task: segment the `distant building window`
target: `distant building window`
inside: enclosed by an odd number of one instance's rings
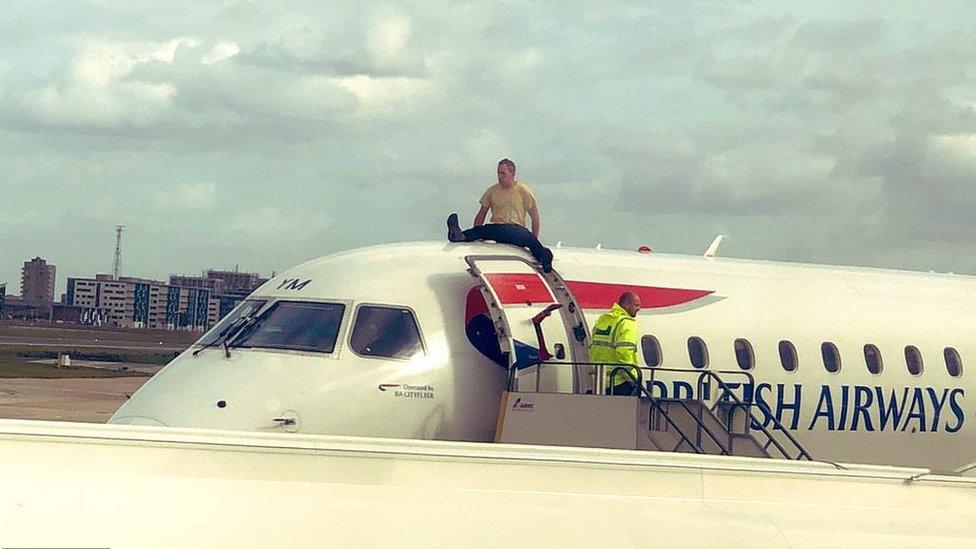
[[[734,350],[737,363],[740,368],[744,370],[750,370],[754,367],[755,361],[753,349],[748,340],[740,338],[734,341]]]
[[[370,357],[377,357],[407,359],[423,353],[423,347],[418,326],[412,312],[404,307],[362,306],[357,313],[350,341],[351,348],[358,354]]]
[[[644,361],[647,366],[654,367],[659,367],[662,363],[662,352],[658,339],[651,335],[644,335],[641,340],[641,345]]]
[[[907,369],[911,375],[921,375],[923,368],[923,363],[920,351],[914,346],[909,345],[905,347],[905,354]]]
[[[872,374],[880,374],[883,368],[882,358],[879,350],[874,344],[866,344],[864,347],[864,353],[865,361],[868,371]]]
[[[959,377],[962,373],[962,363],[961,358],[957,350],[951,347],[944,348],[944,354],[947,371],[951,377]]]
[[[837,346],[830,342],[824,342],[821,347],[821,350],[824,366],[827,371],[831,373],[835,373],[839,371],[841,367],[841,359]]]
[[[690,337],[687,342],[689,356],[692,366],[696,368],[705,368],[708,364],[708,356],[707,347],[704,341],[698,337]]]
[[[781,340],[778,346],[781,363],[784,370],[792,372],[796,370],[798,365],[797,354],[795,347],[790,341],[785,340]]]

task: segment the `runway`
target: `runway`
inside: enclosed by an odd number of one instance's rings
[[[132,394],[147,381],[150,377],[120,377],[116,378],[30,379],[0,379],[0,418],[100,423],[104,423],[126,400]]]
[[[147,350],[180,352],[187,348],[188,344],[176,344],[158,341],[118,340],[95,338],[88,339],[76,338],[27,338],[16,336],[0,336],[0,346],[27,346],[50,347],[79,348],[91,348],[121,350]]]

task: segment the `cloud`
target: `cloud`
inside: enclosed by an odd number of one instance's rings
[[[407,14],[400,10],[395,11],[389,8],[375,14],[366,31],[365,47],[373,62],[381,66],[386,65],[395,65],[400,59],[409,40],[412,32],[412,20]]]
[[[154,122],[171,103],[177,91],[176,87],[169,83],[156,83],[128,79],[129,75],[140,65],[151,63],[171,64],[177,50],[181,45],[196,46],[198,42],[185,38],[177,38],[163,42],[140,41],[128,42],[117,42],[94,37],[82,37],[76,47],[76,52],[67,70],[58,78],[39,87],[25,90],[19,94],[19,103],[26,116],[42,124],[77,126],[109,126],[121,124],[144,125]]]
[[[157,211],[173,214],[182,211],[210,211],[216,206],[216,186],[211,182],[203,182],[201,183],[176,183],[170,191],[158,189],[152,193]]]
[[[823,20],[809,21],[798,25],[789,40],[789,45],[817,52],[835,52],[845,55],[850,55],[854,52],[878,46],[883,44],[886,32],[886,25],[882,19],[871,18],[851,20]]]
[[[219,42],[214,45],[208,53],[202,56],[200,60],[203,65],[210,65],[228,59],[240,53],[240,48],[235,42]]]
[[[133,269],[165,269],[167,262],[219,261],[279,269],[317,254],[352,246],[414,238],[442,238],[445,213],[456,210],[469,218],[500,157],[512,157],[542,203],[544,239],[627,248],[648,241],[655,249],[700,253],[717,231],[733,234],[723,253],[757,257],[976,271],[973,253],[973,137],[976,133],[976,63],[971,54],[971,15],[939,4],[919,10],[888,6],[708,2],[685,6],[657,2],[592,6],[482,2],[326,4],[299,0],[284,9],[270,2],[180,3],[166,11],[133,4],[96,4],[81,16],[69,6],[0,6],[6,25],[0,40],[0,189],[8,211],[43,211],[41,218],[18,221],[19,254],[32,256],[64,228],[47,219],[82,219],[86,231],[104,231],[111,249],[111,226],[125,223],[147,255],[126,263]],[[69,273],[90,263],[73,254],[58,266]],[[17,273],[0,265],[0,279],[16,279]],[[186,245],[155,248],[154,242],[175,242]]]
[[[332,220],[327,216],[320,214],[306,214],[297,218],[274,207],[267,206],[236,213],[229,219],[225,235],[214,235],[217,241],[239,244],[246,244],[295,246],[308,242],[318,234],[332,225]]]
[[[945,153],[947,162],[958,163],[956,162],[971,165],[976,162],[976,134],[972,133],[957,135],[942,135],[934,137],[932,143],[937,150]]]

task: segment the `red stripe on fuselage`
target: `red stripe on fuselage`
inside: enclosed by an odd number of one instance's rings
[[[554,302],[554,298],[539,275],[530,273],[523,274],[519,273],[486,273],[485,277],[498,297],[502,305],[519,304],[542,304]]]
[[[641,301],[641,307],[645,309],[660,308],[684,304],[696,300],[714,293],[713,291],[643,286],[597,282],[567,281],[567,285],[575,296],[580,306],[585,309],[604,309],[612,307],[622,293],[630,291],[638,295]]]
[[[585,309],[606,309],[612,307],[623,292],[635,292],[640,298],[642,308],[648,309],[670,307],[691,302],[714,293],[713,291],[598,282],[576,281],[566,281],[569,288],[575,296],[580,306]],[[555,302],[543,280],[538,275],[529,273],[486,273],[485,277],[498,297],[502,305],[525,304],[543,304]],[[487,307],[475,290],[467,295],[467,310],[466,321],[476,314],[487,312]]]

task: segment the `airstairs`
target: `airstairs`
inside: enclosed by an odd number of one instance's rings
[[[538,263],[513,255],[466,256],[469,273],[481,283],[477,286],[488,306],[501,351],[508,356],[509,384],[502,399],[495,438],[497,442],[580,446],[806,460],[814,459],[772,414],[753,401],[750,389],[756,385],[750,372],[654,367],[642,367],[636,383],[638,394],[631,396],[604,396],[604,373],[610,369],[614,382],[619,375],[630,376],[628,370],[615,365],[588,363],[588,324],[570,288],[555,269],[545,274]],[[665,382],[680,382],[696,390],[687,398],[661,396],[655,389]],[[726,379],[739,378],[734,384]]]
[[[702,398],[669,398],[655,397],[642,386],[638,409],[638,426],[646,435],[646,441],[638,436],[638,449],[691,452],[705,454],[759,457],[772,457],[795,460],[813,460],[811,456],[793,436],[771,413],[763,412],[759,405],[742,399],[735,393],[735,387],[725,382],[722,377],[723,373],[729,376],[746,375],[745,386],[756,386],[750,374],[735,371],[719,372],[683,369],[655,368],[652,375],[662,372],[698,376],[698,395],[708,394],[710,386],[720,394],[712,403]]]
[[[736,392],[736,387],[723,381],[722,374],[735,375],[743,372],[722,372],[667,368],[654,368],[653,375],[670,374],[683,378],[698,377],[700,388],[710,387],[696,394],[714,392],[720,396],[714,399],[661,397],[646,388],[654,383],[639,385],[639,396],[611,396],[600,394],[576,394],[534,391],[535,380],[525,383],[527,376],[535,377],[542,373],[516,373],[514,388],[503,395],[495,438],[496,442],[579,446],[800,460],[814,459],[795,438],[772,414],[761,411],[760,405],[741,398]],[[545,362],[539,367],[565,367],[566,363]],[[605,365],[587,363],[571,365],[592,367],[600,371]]]
[[[748,430],[737,432],[730,429],[699,400],[676,399],[659,399],[655,402],[650,399],[642,399],[638,408],[638,422],[642,425],[646,424],[647,445],[639,445],[638,449],[715,454],[721,454],[757,457],[771,457],[770,453],[764,448]]]

